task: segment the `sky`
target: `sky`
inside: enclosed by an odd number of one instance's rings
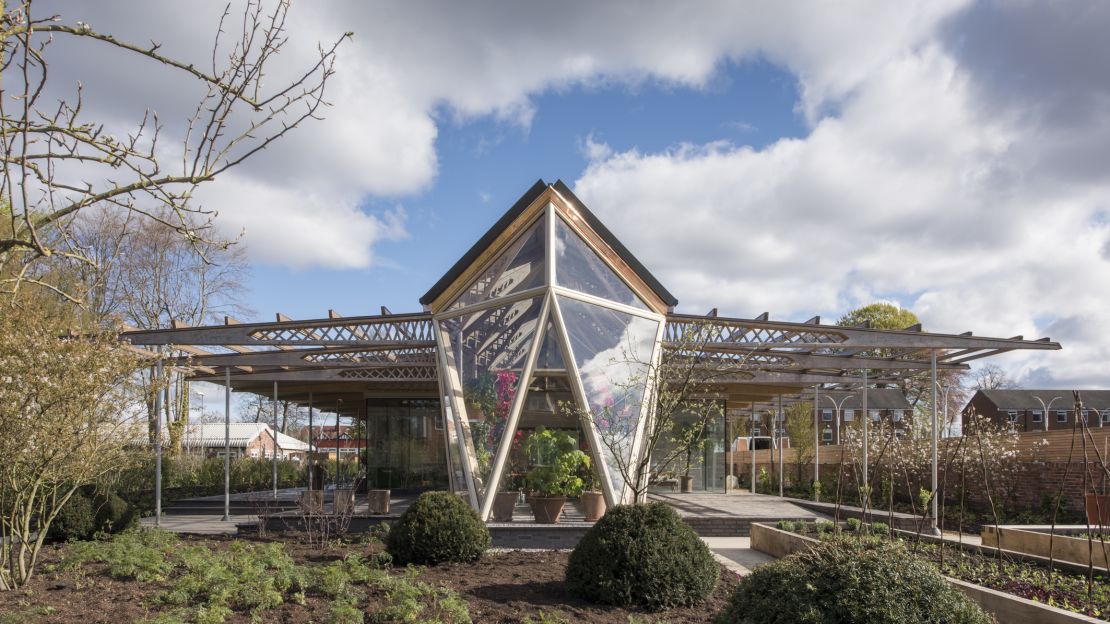
[[[678,311],[750,317],[769,311],[772,319],[801,321],[817,315],[830,322],[858,305],[885,300],[912,309],[929,331],[1055,339],[1063,351],[1014,353],[993,360],[1025,387],[1110,388],[1110,125],[1110,4],[1099,0],[1009,1],[675,2],[462,3],[444,2],[294,2],[275,82],[312,62],[315,46],[351,30],[353,37],[341,45],[324,115],[204,188],[197,199],[220,213],[216,224],[228,237],[240,234],[252,266],[242,298],[262,321],[279,311],[296,318],[377,313],[382,304],[395,312],[419,310],[418,299],[536,179],[563,179],[680,301]],[[181,103],[196,101],[196,85],[165,69],[98,44],[58,42],[50,52],[52,84],[84,84],[88,115],[124,129],[150,107],[160,112],[168,139],[180,134]],[[223,2],[144,3],[119,1],[42,3],[39,9],[139,42],[158,40],[168,55],[205,62]]]

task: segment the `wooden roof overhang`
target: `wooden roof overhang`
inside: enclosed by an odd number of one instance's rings
[[[270,396],[277,381],[280,398],[307,404],[310,392],[315,406],[356,415],[365,396],[438,396],[438,366],[430,312],[347,317],[331,312],[328,318],[295,321],[280,314],[274,322],[240,323],[228,318],[224,325],[124,331],[121,338],[152,354],[151,347],[164,346],[172,355],[167,362],[188,372],[192,379],[222,384],[229,369],[233,389]],[[1060,345],[1048,339],[998,338],[922,332],[919,326],[897,331],[820,324],[820,318],[801,323],[770,320],[766,314],[750,319],[669,313],[664,334],[664,348],[699,346],[695,356],[726,372],[713,380],[731,407],[767,406],[779,396],[805,399],[803,393],[817,385],[833,389],[858,387],[865,369],[872,384],[901,384],[912,376],[930,373],[932,352],[936,352],[938,370],[966,369],[970,361],[1016,350],[1056,350]],[[700,332],[703,337],[692,342],[689,332]]]

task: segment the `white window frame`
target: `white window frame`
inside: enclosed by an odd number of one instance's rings
[[[1066,424],[1068,421],[1067,410],[1056,410],[1056,423],[1062,423]]]
[[[873,409],[868,410],[872,422],[879,422],[881,418],[881,410]]]
[[[904,415],[904,410],[892,410],[892,418],[893,422],[902,422]]]
[[[1033,410],[1031,413],[1031,421],[1035,423],[1042,423],[1044,415],[1042,410]]]
[[[822,409],[822,422],[833,422],[833,409]]]
[[[1007,416],[1009,424],[1016,424],[1018,420],[1018,410],[1007,410]]]
[[[1110,409],[1105,409],[1101,411],[1101,418],[1103,423],[1105,423],[1110,422]]]
[[[855,417],[855,409],[848,408],[842,411],[844,421],[849,422],[854,421]]]
[[[831,429],[823,430],[822,437],[822,441],[827,442],[831,442],[833,439],[833,433]]]

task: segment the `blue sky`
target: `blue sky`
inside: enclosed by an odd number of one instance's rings
[[[528,127],[492,117],[456,119],[449,110],[437,110],[439,173],[429,189],[405,197],[368,198],[362,209],[373,212],[403,205],[408,215],[406,239],[381,243],[377,248],[379,265],[368,269],[293,268],[260,262],[252,267],[246,302],[263,319],[278,310],[295,318],[323,317],[330,306],[345,315],[375,313],[382,304],[396,312],[419,310],[419,297],[489,228],[536,179],[575,181],[588,166],[587,142],[604,143],[614,150],[656,152],[681,143],[703,144],[721,141],[760,149],[784,137],[804,137],[807,128],[798,111],[797,78],[762,59],[720,65],[706,85],[696,88],[651,81],[641,85],[611,84],[550,90],[535,98],[536,113]]]
[[[815,3],[621,1],[547,3],[351,2],[293,3],[288,44],[271,76],[277,84],[314,60],[315,44],[354,31],[340,49],[324,120],[312,122],[206,187],[195,197],[216,212],[218,233],[241,238],[253,267],[244,299],[262,321],[278,310],[296,318],[375,313],[382,304],[397,312],[417,310],[419,297],[534,180],[562,178],[680,300],[680,310],[790,319],[831,318],[873,301],[891,301],[912,309],[930,331],[1058,339],[1064,351],[1007,354],[996,361],[1024,385],[1109,388],[1110,264],[1110,42],[1110,3],[1099,0],[928,0]],[[147,107],[160,113],[166,142],[183,137],[181,105],[197,98],[189,82],[100,48],[73,50],[57,46],[51,75],[60,85],[83,81],[88,114],[126,132]],[[60,14],[134,41],[158,40],[169,55],[205,63],[221,3],[57,2]]]

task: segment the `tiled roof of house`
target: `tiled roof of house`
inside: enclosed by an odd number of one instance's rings
[[[223,447],[225,443],[225,423],[193,423],[187,428],[183,438],[183,445],[187,447]],[[228,427],[228,436],[231,447],[244,448],[265,431],[271,431],[270,425],[263,423],[231,423]],[[278,431],[277,442],[280,449],[288,451],[309,451],[308,444]]]
[[[1032,410],[1042,410],[1042,404],[1036,397],[1042,399],[1046,405],[1058,397],[1052,404],[1052,410],[1064,409],[1069,410],[1074,409],[1073,389],[992,389],[977,391],[976,396],[982,396],[995,405],[997,409]],[[1110,390],[1079,390],[1085,408],[1099,410],[1110,409]]]

